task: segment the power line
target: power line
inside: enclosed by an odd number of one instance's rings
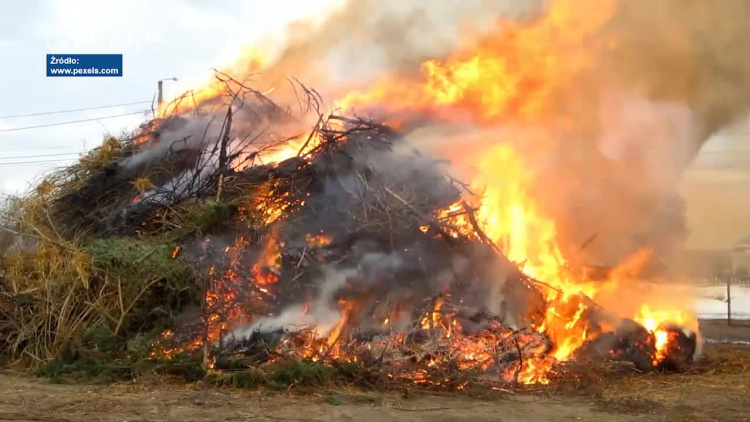
[[[0,160],[19,159],[39,158],[48,157],[54,157],[63,156],[78,155],[82,153],[76,152],[72,152],[70,153],[66,153],[46,154],[34,155],[20,156],[16,156],[0,157]]]
[[[70,158],[72,159],[49,160],[42,160],[30,161],[18,162],[0,163],[0,167],[3,167],[17,165],[43,164],[50,164],[58,162],[69,162],[74,159]]]
[[[150,103],[153,101],[141,101],[137,102],[125,103],[118,104],[84,108],[63,110],[46,112],[45,112],[17,115],[0,116],[0,119],[8,119],[17,118],[38,116],[56,114],[75,112],[92,110],[101,109],[140,104]]]
[[[40,125],[8,129],[0,130],[0,132],[8,132],[39,128],[55,126],[71,124],[83,122],[95,121],[99,120],[108,119],[126,116],[144,113],[150,110],[142,110],[134,112],[117,115],[106,116],[94,118],[71,121]]]

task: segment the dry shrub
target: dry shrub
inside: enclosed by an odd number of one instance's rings
[[[103,141],[101,146],[81,158],[79,164],[82,169],[88,171],[96,171],[111,163],[115,162],[124,156],[124,146],[122,141],[118,138],[110,136],[106,136]]]
[[[171,308],[189,299],[191,274],[183,265],[171,257],[172,244],[165,238],[142,239],[124,238],[93,239],[88,233],[65,234],[58,229],[63,223],[52,207],[55,199],[86,182],[86,174],[122,156],[122,148],[115,138],[106,138],[101,148],[82,158],[79,164],[62,170],[48,177],[26,196],[9,198],[0,217],[0,239],[2,272],[0,276],[0,333],[4,342],[0,344],[0,354],[14,359],[28,359],[39,365],[79,347],[81,339],[93,330],[104,327],[113,337],[122,339],[153,326],[155,320],[171,313]]]
[[[2,286],[2,294],[9,305],[4,313],[15,329],[7,333],[4,353],[13,357],[31,357],[38,362],[44,362],[78,346],[78,341],[91,331],[106,326],[113,336],[125,338],[153,326],[154,320],[170,314],[171,308],[180,306],[174,299],[182,298],[188,300],[190,274],[177,262],[171,259],[169,245],[155,245],[130,239],[116,238],[85,243],[74,241],[58,241],[37,237],[33,241],[33,248],[18,249],[6,255],[4,262],[5,270]]]
[[[2,293],[6,301],[11,305],[6,314],[15,329],[5,337],[5,352],[13,357],[28,356],[40,360],[49,359],[69,344],[71,339],[82,332],[88,326],[104,323],[104,315],[95,313],[90,305],[80,306],[85,302],[97,303],[101,300],[92,296],[91,283],[94,270],[92,258],[81,245],[80,239],[66,240],[56,233],[42,195],[32,195],[26,199],[16,198],[11,201],[5,215],[5,226],[15,227],[13,243],[3,258],[4,271]],[[36,192],[45,192],[49,189],[43,185]]]

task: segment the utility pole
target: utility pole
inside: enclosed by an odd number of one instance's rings
[[[157,106],[157,110],[161,110],[161,109],[163,102],[163,81],[172,80],[170,81],[175,81],[179,80],[175,77],[171,78],[168,78],[162,79],[158,81],[158,89]]]
[[[733,271],[729,271],[727,275],[726,281],[727,301],[727,321],[729,326],[733,325],[732,324],[731,305],[731,282],[733,274]]]

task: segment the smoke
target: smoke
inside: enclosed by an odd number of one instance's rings
[[[496,143],[509,143],[522,152],[523,160],[539,181],[530,189],[557,224],[560,244],[568,256],[593,234],[600,239],[575,258],[601,264],[613,264],[643,246],[655,246],[658,257],[668,260],[687,238],[686,205],[677,192],[685,169],[708,138],[747,113],[750,103],[750,56],[744,54],[744,41],[750,37],[750,3],[743,0],[709,2],[698,0],[627,0],[614,1],[574,0],[525,1],[493,0],[400,1],[351,0],[323,20],[293,23],[284,46],[273,52],[260,75],[254,67],[232,69],[230,73],[242,81],[254,73],[250,82],[260,90],[275,89],[270,97],[284,106],[297,107],[300,95],[286,79],[295,77],[330,101],[353,89],[364,89],[385,75],[400,75],[410,80],[419,79],[420,64],[429,59],[444,59],[458,50],[469,51],[479,42],[505,37],[503,22],[522,22],[530,27],[551,23],[563,25],[546,32],[543,48],[517,54],[535,64],[541,51],[556,60],[556,67],[546,76],[560,79],[549,81],[543,120],[512,120],[479,125],[459,121],[455,112],[449,124],[415,123],[422,128],[408,136],[423,152],[453,160],[457,174],[470,174],[466,169],[477,166],[486,147]],[[547,23],[543,20],[549,11],[556,13]]]
[[[261,318],[251,325],[238,327],[230,334],[230,339],[247,339],[257,332],[271,332],[281,330],[294,332],[309,329],[316,329],[320,335],[325,335],[332,330],[342,316],[340,312],[336,307],[336,295],[338,291],[346,286],[348,280],[361,274],[355,269],[338,269],[328,268],[319,284],[321,286],[314,302],[309,308],[303,304],[294,305],[286,308],[277,316]]]
[[[287,114],[281,114],[269,105],[256,103],[251,99],[240,99],[221,107],[221,99],[213,99],[208,110],[197,110],[187,115],[169,117],[159,124],[152,137],[157,138],[159,142],[120,162],[121,167],[133,169],[162,160],[172,154],[188,150],[200,151],[217,144],[225,131],[227,109],[231,107],[233,115],[230,136],[238,133],[243,135],[243,139],[231,138],[227,149],[230,153],[240,149],[250,153],[266,148],[279,146],[279,141],[306,134],[310,129],[306,123],[304,115],[293,117]]]
[[[579,74],[574,86],[563,86],[559,93],[560,110],[593,112],[601,99],[613,89],[630,94],[637,92],[653,102],[685,105],[697,114],[700,134],[690,150],[696,150],[707,137],[744,115],[750,105],[750,58],[746,56],[744,41],[750,33],[750,4],[743,0],[708,2],[697,0],[667,0],[656,3],[646,0],[622,0],[615,3],[614,14],[593,33],[584,32],[579,45],[559,45],[553,52],[559,55],[577,56],[584,50],[590,63]],[[574,33],[589,20],[599,19],[597,10],[606,10],[609,1],[577,0],[447,0],[437,4],[427,0],[403,1],[349,0],[347,4],[321,20],[297,22],[291,25],[285,45],[274,52],[260,75],[254,67],[231,69],[232,73],[242,80],[253,73],[252,81],[265,88],[276,88],[275,97],[294,103],[294,98],[285,94],[286,79],[293,76],[324,93],[328,99],[353,86],[365,86],[384,74],[416,74],[422,61],[443,58],[460,48],[465,49],[485,36],[503,37],[496,24],[505,21],[533,22],[543,17],[545,12],[559,3],[562,10],[576,16],[562,16],[571,23],[568,32]]]
[[[508,274],[509,267],[503,267],[492,255],[467,257],[455,254],[439,254],[418,242],[396,252],[380,252],[364,244],[352,249],[354,256],[351,264],[324,268],[319,279],[313,283],[317,288],[312,301],[286,306],[277,314],[255,320],[252,324],[236,326],[227,340],[233,342],[252,339],[256,333],[293,332],[313,330],[320,336],[327,336],[344,317],[339,301],[354,300],[356,311],[348,317],[357,319],[349,322],[363,333],[380,333],[384,329],[377,317],[383,306],[402,308],[402,313],[385,313],[391,319],[388,329],[402,330],[417,317],[417,306],[423,306],[426,300],[464,284],[462,302],[466,309],[482,310],[501,317],[507,325],[518,329],[517,322],[527,313],[525,293],[506,288],[505,278]],[[465,330],[470,331],[482,328],[484,322],[462,319],[461,323]]]
[[[643,0],[622,2],[619,12],[608,31],[616,36],[618,44],[607,59],[611,72],[628,84],[641,84],[648,89],[648,95],[655,100],[686,104],[699,115],[703,127],[700,142],[747,113],[750,103],[750,58],[745,53],[745,41],[750,33],[750,3],[743,0],[729,0],[718,2],[708,2],[696,0],[667,0],[656,3]]]
[[[304,209],[276,222],[278,240],[288,252],[298,247],[301,252],[308,243],[307,235],[321,233],[332,238],[329,253],[342,256],[310,281],[313,294],[303,299],[285,294],[273,316],[259,319],[250,324],[237,327],[228,341],[252,340],[254,334],[314,329],[321,337],[329,333],[343,317],[342,303],[355,303],[356,309],[351,310],[352,325],[364,333],[381,333],[383,318],[390,318],[389,328],[401,329],[414,320],[426,301],[444,293],[460,291],[463,305],[468,309],[482,310],[504,317],[507,324],[514,325],[527,311],[522,292],[507,292],[505,280],[511,273],[507,263],[496,259],[495,251],[488,249],[456,251],[442,240],[423,235],[413,213],[427,215],[456,201],[461,193],[443,176],[441,163],[429,157],[414,153],[406,144],[395,141],[396,148],[378,148],[364,137],[359,141],[350,139],[346,151],[315,164],[322,181],[306,196]],[[405,210],[401,202],[383,193],[394,190],[416,208]],[[461,322],[466,329],[480,326],[482,322]],[[394,308],[403,309],[393,315]]]
[[[557,43],[552,30],[546,48],[516,54],[522,62],[527,54],[537,64],[540,54],[550,54],[560,67],[540,75],[558,79],[549,82],[543,112],[536,118],[522,118],[512,113],[505,119],[488,122],[464,118],[466,109],[421,120],[424,116],[406,116],[411,131],[406,137],[424,156],[378,151],[352,151],[345,163],[329,163],[335,171],[319,167],[320,174],[331,174],[305,202],[310,209],[334,203],[332,212],[304,220],[305,233],[280,232],[286,244],[304,243],[304,234],[365,231],[372,222],[353,212],[384,201],[373,195],[367,182],[396,188],[408,186],[416,197],[410,203],[451,198],[452,192],[443,191],[433,157],[450,159],[453,173],[464,178],[501,179],[503,173],[476,175],[494,144],[508,144],[517,152],[531,177],[527,192],[556,224],[558,242],[569,261],[613,265],[642,247],[652,246],[660,260],[669,260],[687,236],[685,203],[678,193],[684,171],[708,137],[747,112],[750,101],[750,60],[740,54],[740,39],[750,39],[750,22],[744,2],[730,0],[708,6],[706,2],[669,0],[654,4],[645,0],[622,0],[604,24]],[[524,22],[529,28],[541,22],[550,2],[462,0],[441,1],[353,0],[321,23],[292,25],[288,42],[248,84],[268,94],[285,109],[300,109],[300,118],[291,122],[268,119],[269,113],[251,108],[233,113],[233,127],[236,133],[269,132],[259,139],[259,148],[304,129],[307,122],[297,87],[287,79],[293,76],[331,100],[353,89],[365,90],[383,76],[396,75],[409,82],[420,79],[420,66],[425,60],[442,59],[493,38],[506,36],[496,21]],[[358,306],[377,306],[372,301],[387,303],[389,298],[431,298],[460,281],[469,285],[465,304],[503,316],[510,326],[525,313],[525,299],[507,294],[503,265],[488,257],[487,268],[470,268],[477,259],[455,256],[434,245],[392,238],[405,234],[391,228],[391,238],[355,243],[347,260],[319,275],[315,298],[307,304],[280,304],[281,313],[235,329],[234,339],[250,338],[256,331],[299,330],[314,327],[321,335],[332,330],[343,315],[338,301],[354,295]],[[137,167],[166,156],[177,148],[202,149],[219,140],[225,110],[219,110],[164,129],[161,144],[125,161],[125,167]],[[599,0],[556,0],[575,14],[565,17],[574,33],[599,7]],[[257,69],[241,67],[230,72],[239,81]],[[599,239],[581,252],[580,245],[594,234]],[[179,179],[166,183],[167,190],[182,190]],[[360,175],[378,173],[365,183]],[[205,164],[214,170],[218,162],[209,159]],[[612,303],[622,302],[622,289]]]
[[[591,234],[599,234],[600,241],[594,244],[588,254],[591,259],[610,264],[641,246],[652,245],[662,260],[669,261],[687,239],[686,205],[678,193],[685,171],[709,137],[747,114],[750,103],[750,58],[744,53],[744,40],[750,38],[750,3],[740,0],[713,2],[686,0],[648,1],[619,1],[615,15],[595,38],[603,40],[595,51],[595,64],[579,76],[579,83],[559,92],[563,112],[572,110],[585,116],[577,119],[593,121],[591,126],[581,125],[586,130],[576,134],[577,142],[558,130],[552,135],[567,147],[590,149],[583,161],[564,153],[554,174],[544,179],[549,187],[542,194],[559,223],[559,227],[571,248]]]
[[[274,99],[296,105],[296,94],[290,87],[287,78],[294,77],[322,93],[328,101],[349,90],[365,86],[384,74],[397,73],[417,73],[421,63],[426,60],[445,56],[467,41],[466,35],[470,32],[476,36],[493,30],[498,19],[529,19],[537,13],[544,0],[530,0],[522,2],[510,0],[450,0],[437,3],[427,0],[417,0],[406,2],[395,0],[349,0],[346,5],[319,21],[300,21],[290,25],[285,45],[272,52],[269,62],[261,72],[252,67],[236,67],[227,71],[241,80],[252,74],[252,83],[262,90],[274,88]]]
[[[641,95],[619,94],[612,97],[603,97],[601,104],[601,130],[592,135],[578,135],[590,139],[590,148],[572,151],[565,147],[574,143],[558,133],[549,135],[561,140],[556,157],[536,176],[544,185],[536,188],[548,211],[556,218],[559,234],[569,255],[590,236],[597,235],[598,241],[590,245],[584,256],[597,264],[614,265],[625,257],[644,247],[654,247],[659,260],[670,260],[684,242],[688,234],[684,200],[677,194],[685,167],[693,158],[695,142],[699,142],[695,115],[686,105],[678,103],[656,103]],[[526,159],[537,160],[538,154],[526,153]]]
[[[159,161],[169,154],[190,149],[199,149],[206,145],[211,140],[215,141],[220,134],[222,123],[216,121],[215,116],[192,116],[189,118],[175,117],[164,122],[158,129],[160,142],[120,162],[120,166],[127,169],[135,169],[153,162]]]
[[[433,127],[409,136],[424,152],[454,160],[458,174],[477,164],[483,148],[498,142],[510,142],[523,151],[524,161],[539,174],[534,193],[557,222],[561,247],[570,253],[593,234],[600,238],[578,258],[610,266],[641,247],[654,245],[660,258],[668,260],[687,238],[686,205],[677,192],[684,171],[709,136],[745,114],[750,103],[750,59],[744,52],[743,40],[750,36],[750,4],[742,0],[710,2],[690,0],[645,1],[619,1],[604,26],[582,36],[579,45],[553,44],[550,51],[558,57],[586,57],[586,65],[559,71],[571,76],[553,87],[547,106],[555,121],[522,123],[510,121],[488,128],[461,125],[456,136],[456,125]],[[442,59],[458,49],[470,49],[471,43],[496,31],[497,20],[528,21],[531,25],[553,6],[552,2],[482,1],[409,2],[354,0],[324,23],[306,31],[304,24],[295,25],[288,45],[259,80],[273,87],[291,73],[332,98],[348,89],[365,87],[384,74],[416,76],[424,59]],[[607,6],[588,0],[556,0],[575,15],[568,18],[572,32]],[[465,152],[475,148],[477,154]]]

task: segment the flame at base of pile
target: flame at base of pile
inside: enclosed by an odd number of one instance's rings
[[[335,329],[326,336],[319,337],[312,329],[293,332],[279,330],[271,333],[256,331],[242,341],[226,343],[224,353],[253,353],[259,342],[273,342],[272,355],[334,365],[341,363],[356,364],[364,370],[388,380],[456,389],[462,389],[472,382],[529,382],[533,380],[523,378],[532,360],[543,358],[552,347],[547,338],[542,334],[527,330],[513,330],[499,322],[498,318],[479,313],[468,315],[459,307],[440,300],[441,308],[429,310],[402,330],[389,330],[389,320],[381,333],[367,335],[361,332],[342,333]],[[476,330],[470,334],[464,334],[459,321],[469,324],[482,324],[482,328]]]
[[[273,324],[273,317],[262,319],[248,330],[239,330],[243,337],[234,337],[216,346],[215,353],[222,355],[263,355],[264,364],[290,358],[331,365],[344,363],[355,364],[363,371],[392,380],[440,388],[461,389],[470,384],[486,385],[515,383],[532,384],[546,384],[555,379],[566,379],[565,366],[566,362],[624,362],[641,371],[682,370],[692,363],[698,344],[696,335],[676,326],[662,327],[652,333],[634,321],[625,319],[616,320],[609,314],[607,322],[618,326],[614,331],[603,333],[584,343],[569,359],[559,360],[554,357],[555,346],[547,333],[530,328],[514,329],[505,324],[504,318],[449,302],[441,296],[432,300],[427,307],[408,318],[400,317],[401,327],[392,327],[390,317],[384,320],[380,329],[363,329],[371,311],[358,308],[356,302],[340,301],[341,317],[333,328],[320,332],[314,327],[283,328]],[[306,307],[299,310],[301,322],[310,310]],[[665,339],[659,339],[662,332],[666,334]]]

